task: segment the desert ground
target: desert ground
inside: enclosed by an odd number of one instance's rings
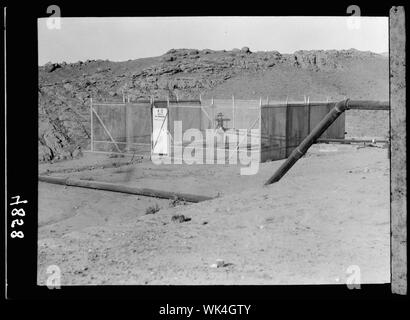
[[[224,284],[345,284],[348,266],[359,266],[362,283],[386,283],[390,281],[390,264],[389,161],[386,148],[382,145],[315,144],[278,183],[263,187],[264,182],[285,160],[261,163],[257,175],[240,176],[240,165],[155,165],[150,161],[86,153],[81,158],[38,165],[40,174],[89,180],[103,181],[212,196],[216,199],[193,204],[178,201],[43,183],[39,182],[38,285],[46,285],[48,265],[56,265],[61,268],[61,285],[104,284],[178,285],[195,284],[203,285]],[[146,209],[156,205],[160,211],[150,214]],[[174,219],[174,215],[185,215],[185,221]],[[215,268],[217,259],[223,259],[223,264]]]

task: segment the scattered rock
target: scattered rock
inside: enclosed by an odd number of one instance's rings
[[[176,59],[176,57],[171,55],[167,55],[163,57],[162,60],[163,61],[168,62],[175,61]]]
[[[232,263],[224,263],[226,262],[222,259],[218,259],[217,258],[216,263],[210,265],[211,268],[221,268],[226,267],[232,265]]]
[[[217,259],[216,262],[218,268],[221,267],[223,267],[225,265],[224,260],[220,259]]]
[[[248,48],[250,47],[245,47],[247,46],[241,48],[241,52],[247,53],[251,53],[250,49]]]
[[[186,222],[191,220],[191,218],[187,217],[182,214],[175,214],[177,215],[173,215],[171,219],[172,222],[177,222],[181,223]]]
[[[171,200],[170,205],[170,207],[175,207],[181,205],[186,205],[186,202],[182,199],[177,198],[179,197],[175,197],[175,198]]]
[[[159,210],[160,212],[160,206],[159,208],[158,204],[154,204],[156,205],[153,205],[147,208],[145,212],[146,215],[150,214],[154,214],[158,212]]]
[[[44,67],[46,72],[50,73],[51,72],[52,72],[57,69],[61,68],[61,65],[57,63],[49,63],[51,62],[47,63]]]

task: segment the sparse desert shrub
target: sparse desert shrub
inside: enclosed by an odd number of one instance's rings
[[[172,222],[180,222],[178,223],[186,222],[191,220],[192,219],[181,214],[175,214],[177,215],[173,215],[171,219]]]
[[[153,205],[147,208],[145,212],[146,215],[150,214],[154,214],[159,211],[160,211],[160,206],[159,208],[158,204],[154,204],[156,205]]]
[[[169,203],[170,207],[175,207],[180,205],[184,205],[187,203],[182,199],[177,198],[179,197],[175,197],[172,201],[171,199],[170,205]]]

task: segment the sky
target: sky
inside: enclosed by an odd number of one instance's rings
[[[73,62],[99,59],[117,61],[158,56],[173,48],[181,48],[225,50],[247,46],[253,51],[270,51],[275,50],[281,53],[292,53],[298,50],[355,49],[380,53],[388,51],[388,17],[360,17],[360,26],[351,22],[352,18],[347,17],[157,17],[103,18],[60,18],[60,28],[48,28],[47,18],[38,19],[38,48],[39,66],[49,62]]]

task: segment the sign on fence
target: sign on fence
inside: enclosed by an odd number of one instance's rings
[[[153,116],[153,122],[152,145],[152,153],[156,155],[168,155],[168,118],[167,120],[168,114],[168,108],[159,108],[155,107],[152,108]]]

